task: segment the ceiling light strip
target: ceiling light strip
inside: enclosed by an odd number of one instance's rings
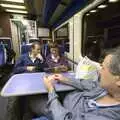
[[[0,4],[2,7],[11,8],[24,9],[26,9],[25,6],[19,5],[7,4]]]
[[[17,10],[6,9],[6,12],[10,12],[17,13],[22,13],[27,14],[28,12],[27,11]]]
[[[3,0],[1,1],[6,1],[19,3],[24,3],[24,0]]]

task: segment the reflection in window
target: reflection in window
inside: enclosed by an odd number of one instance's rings
[[[86,55],[93,60],[98,61],[101,59],[102,59],[102,54],[108,49],[112,49],[110,48],[116,47],[120,45],[120,12],[119,10],[120,6],[120,2],[112,3],[108,3],[107,1],[103,3],[101,3],[107,6],[103,8],[97,7],[93,9],[97,11],[93,13],[92,14],[91,10],[84,15],[83,24],[84,33],[83,38],[83,51],[82,51],[84,55]]]
[[[63,26],[56,31],[55,32],[55,40],[58,44],[60,48],[61,51],[62,49],[62,53],[67,52],[69,52],[69,45],[70,47],[69,42],[69,31],[68,33],[69,28],[69,24],[67,24]]]

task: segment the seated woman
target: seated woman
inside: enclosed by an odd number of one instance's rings
[[[45,67],[45,63],[43,58],[40,52],[41,52],[41,47],[39,43],[37,42],[36,42],[31,45],[31,49],[30,52],[29,52],[25,54],[20,56],[20,57],[16,62],[14,69],[14,73],[18,73],[31,72],[39,72],[37,71],[43,72]]]
[[[49,70],[53,72],[64,72],[69,70],[70,69],[70,65],[68,63],[67,59],[63,56],[61,56],[58,48],[57,45],[52,45],[54,46],[51,46],[50,50],[50,54],[47,56],[46,61],[47,65],[49,66]]]

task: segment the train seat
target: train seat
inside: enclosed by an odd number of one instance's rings
[[[31,44],[24,44],[26,45],[22,45],[21,48],[21,54],[24,54],[30,51],[30,48]]]
[[[6,59],[4,47],[1,43],[0,46],[0,66],[4,65],[6,62],[5,57]]]

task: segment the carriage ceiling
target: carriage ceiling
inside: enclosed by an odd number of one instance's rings
[[[6,9],[8,9],[8,7],[4,7],[3,4],[20,5],[25,6],[25,10],[24,7],[22,10],[24,11],[27,11],[27,13],[23,13],[27,19],[37,20],[36,21],[38,26],[47,27],[55,27],[69,18],[81,9],[86,5],[93,1],[94,0],[23,0],[18,0],[18,3],[17,0],[0,0],[0,12],[6,12]],[[17,8],[13,8],[12,6],[11,10],[20,10],[22,9],[19,7]],[[15,12],[10,11],[6,13],[10,13],[12,17],[12,14]]]

